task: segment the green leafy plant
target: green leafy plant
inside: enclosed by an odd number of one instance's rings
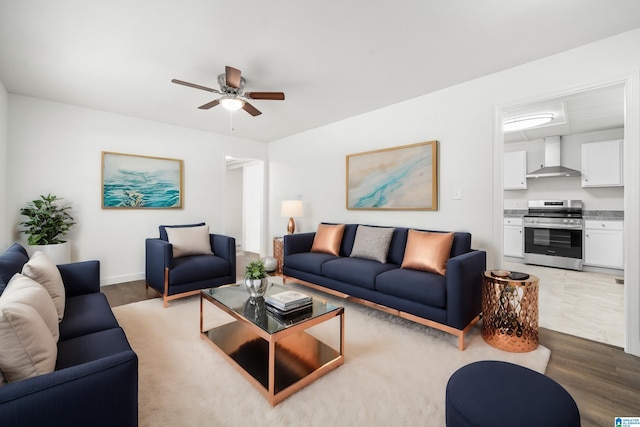
[[[245,271],[245,279],[261,279],[267,277],[267,273],[263,262],[260,258],[252,261],[246,266]]]
[[[64,236],[75,223],[71,215],[67,211],[71,208],[68,206],[59,206],[56,201],[62,200],[54,195],[49,194],[46,196],[40,195],[41,199],[37,199],[28,203],[26,207],[20,210],[20,214],[28,217],[28,220],[21,222],[20,225],[27,227],[22,232],[28,235],[28,245],[43,245],[65,243],[60,238]]]

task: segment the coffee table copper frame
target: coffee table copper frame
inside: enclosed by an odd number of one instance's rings
[[[246,291],[239,285],[228,285],[217,288],[202,290],[200,294],[200,328],[201,338],[211,344],[213,348],[239,372],[274,406],[302,388],[344,363],[344,309],[314,298],[314,312],[312,317],[287,325],[281,324],[270,314],[263,312],[256,316],[255,307],[251,307]],[[336,317],[340,317],[339,336],[339,349],[335,349],[305,331],[314,326]],[[205,331],[203,309],[206,300],[234,318],[232,322],[221,325]],[[279,285],[272,284],[269,294],[289,289]],[[233,296],[236,302],[235,304],[223,298],[220,292]],[[246,307],[253,310],[248,317],[244,315]],[[237,304],[238,298],[246,300],[245,304]],[[247,296],[231,295],[236,292],[240,292]]]

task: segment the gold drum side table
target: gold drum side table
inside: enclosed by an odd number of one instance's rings
[[[491,271],[485,271],[483,275],[482,298],[482,336],[487,343],[499,349],[511,352],[527,352],[535,350],[538,345],[538,300],[539,278],[530,274],[528,278],[521,280],[514,280],[507,277],[495,277]]]
[[[283,275],[283,245],[284,237],[274,237],[273,242],[273,252],[277,262],[276,275]]]

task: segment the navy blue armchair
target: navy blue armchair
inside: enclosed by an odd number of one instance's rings
[[[169,240],[167,229],[205,226],[205,223],[169,226],[163,225],[159,226],[160,238],[147,238],[145,244],[145,252],[146,260],[145,264],[146,288],[152,288],[162,295],[165,308],[170,300],[197,294],[200,290],[233,283],[236,281],[236,257],[235,238],[217,234],[209,234],[209,239],[211,254],[198,254],[175,257],[173,245]]]

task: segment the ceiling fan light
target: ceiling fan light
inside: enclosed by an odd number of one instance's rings
[[[554,114],[550,113],[546,113],[542,114],[537,114],[533,115],[521,116],[505,120],[503,124],[503,132],[511,132],[519,130],[527,129],[539,126],[548,123],[554,119]]]
[[[241,109],[244,105],[244,101],[236,97],[224,97],[219,100],[220,104],[221,105],[226,109],[230,111],[237,111]]]

